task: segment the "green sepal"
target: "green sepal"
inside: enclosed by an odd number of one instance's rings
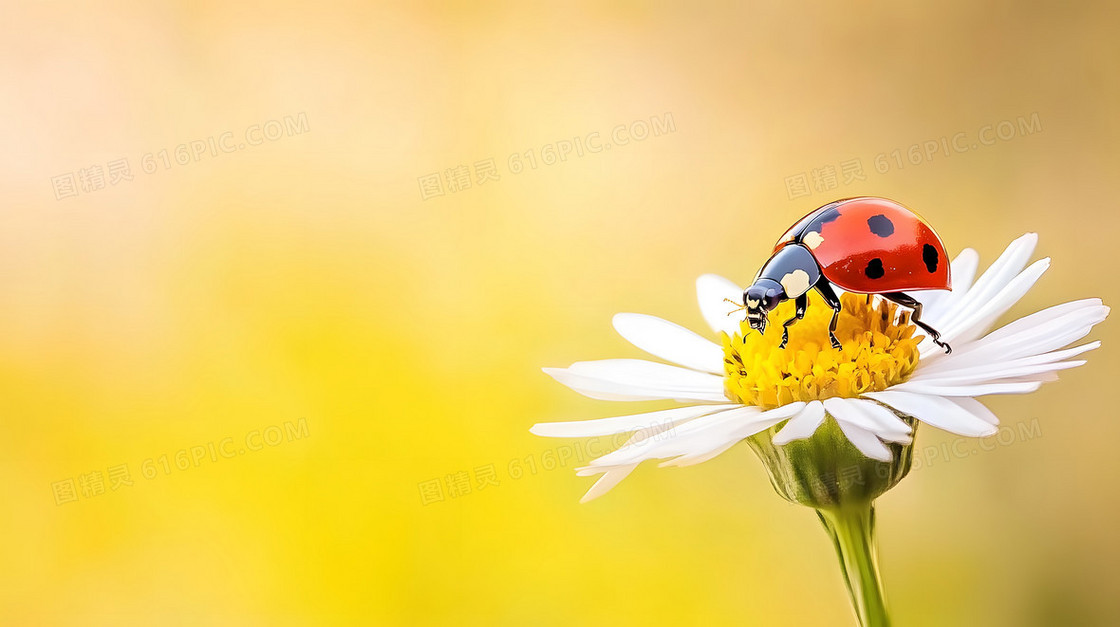
[[[859,504],[869,503],[896,485],[911,469],[913,444],[884,443],[892,453],[891,462],[883,462],[867,457],[852,445],[831,416],[826,415],[825,420],[811,437],[781,445],[774,444],[772,439],[782,425],[774,426],[747,439],[748,443],[764,463],[775,490],[788,501],[817,509],[836,509],[850,503]],[[916,431],[917,420],[901,414],[900,418]]]

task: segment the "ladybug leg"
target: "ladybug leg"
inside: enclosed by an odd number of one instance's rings
[[[796,310],[795,315],[783,324],[783,336],[779,348],[785,348],[788,341],[788,327],[804,317],[808,303],[807,293],[796,298],[795,303]]]
[[[815,288],[833,310],[833,315],[830,322],[829,329],[829,337],[833,348],[838,349],[843,347],[835,335],[838,319],[841,309],[841,301],[832,288],[830,283],[822,276],[819,281],[815,284]]]
[[[908,308],[912,309],[911,320],[914,324],[928,333],[936,345],[945,349],[946,355],[952,352],[951,346],[947,343],[940,341],[941,334],[930,326],[920,320],[922,309],[922,304],[911,296],[901,292],[880,294],[886,299]]]

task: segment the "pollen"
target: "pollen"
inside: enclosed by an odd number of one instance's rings
[[[779,348],[782,338],[782,323],[795,315],[794,301],[785,301],[770,313],[770,321],[765,334],[753,330],[745,320],[740,323],[740,331],[731,336],[723,334],[725,393],[732,401],[768,409],[799,401],[821,400],[834,397],[856,397],[867,392],[880,391],[905,381],[915,369],[919,360],[918,344],[921,336],[915,337],[916,326],[910,323],[910,312],[884,300],[865,295],[846,293],[841,296],[842,309],[838,319],[835,335],[842,345],[840,349],[833,348],[827,335],[833,311],[814,291],[804,317],[789,327],[789,340],[785,348]]]

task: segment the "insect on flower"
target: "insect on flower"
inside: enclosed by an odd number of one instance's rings
[[[797,222],[779,239],[769,260],[764,264],[751,285],[744,292],[742,301],[751,328],[765,334],[768,313],[785,300],[794,299],[795,314],[783,324],[782,349],[788,343],[790,326],[804,318],[808,303],[808,292],[814,288],[833,310],[828,333],[833,348],[840,349],[842,345],[834,333],[842,306],[833,286],[855,293],[874,294],[912,310],[911,322],[931,335],[932,341],[949,353],[952,347],[941,341],[941,334],[921,320],[922,303],[905,292],[919,290],[951,290],[951,276],[944,245],[929,224],[919,216],[896,202],[879,197],[860,197],[835,201],[820,207]]]
[[[788,230],[748,289],[717,275],[702,275],[696,282],[700,310],[716,337],[713,341],[659,317],[621,312],[612,319],[616,330],[636,347],[670,364],[642,359],[609,359],[577,362],[566,368],[544,368],[545,373],[587,397],[612,401],[673,400],[682,406],[598,419],[539,423],[530,428],[537,435],[565,438],[629,435],[621,446],[577,469],[578,476],[600,476],[581,501],[595,499],[615,487],[645,461],[661,460],[661,466],[687,466],[709,461],[745,441],[764,463],[775,491],[788,501],[814,508],[834,543],[860,625],[881,626],[890,624],[874,550],[874,501],[900,482],[911,469],[915,432],[921,423],[963,436],[986,437],[995,434],[1000,420],[978,398],[993,394],[1031,394],[1062,371],[1087,363],[1075,357],[1100,346],[1099,340],[1070,347],[1106,318],[1110,309],[1098,298],[1087,298],[1054,305],[991,329],[1047,272],[1049,257],[1028,264],[1038,239],[1032,232],[1018,238],[978,277],[979,253],[966,247],[950,262],[938,237],[923,220],[891,200],[867,197],[837,201],[815,210]],[[763,332],[770,312],[787,317],[781,342]],[[741,294],[748,317],[736,319],[725,311]],[[819,341],[827,332],[836,351]],[[809,298],[822,301],[806,314]],[[792,339],[787,328],[799,320]],[[924,306],[928,324],[919,321]],[[919,327],[929,335],[914,336]],[[948,341],[958,346],[950,355]]]

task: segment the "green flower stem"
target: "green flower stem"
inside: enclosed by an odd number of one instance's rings
[[[882,462],[866,457],[849,442],[833,418],[828,417],[810,438],[779,445],[773,444],[773,436],[782,426],[778,425],[747,440],[766,467],[775,490],[790,502],[810,507],[816,511],[834,543],[853,605],[862,627],[885,627],[890,625],[878,569],[874,539],[874,501],[904,478],[911,468],[912,444],[887,443],[893,457],[889,462]],[[915,429],[916,420],[902,414],[901,419]]]
[[[854,503],[838,508],[823,508],[817,510],[818,515],[832,539],[838,555],[852,603],[862,627],[886,627],[890,625],[877,562],[874,529],[874,506],[871,501],[861,505]]]

